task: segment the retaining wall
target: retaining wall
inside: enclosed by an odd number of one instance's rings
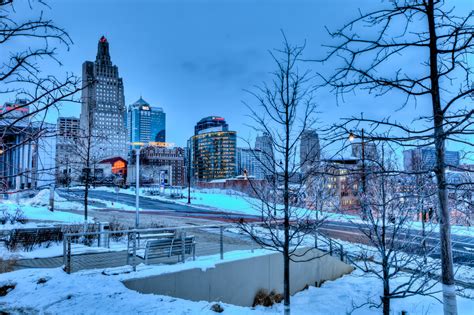
[[[237,260],[217,263],[215,267],[204,271],[199,268],[188,269],[182,271],[136,279],[130,279],[123,282],[127,288],[143,293],[150,293],[175,297],[195,301],[218,301],[243,306],[251,306],[258,290],[265,289],[269,292],[273,290],[283,293],[283,258],[281,253],[270,253],[268,254]],[[352,271],[353,267],[340,261],[337,257],[332,257],[316,249],[311,249],[306,255],[298,259],[303,261],[313,257],[320,257],[310,261],[290,263],[290,284],[291,294],[298,292],[308,285],[312,286],[323,281],[336,279]],[[301,248],[300,253],[305,250]]]

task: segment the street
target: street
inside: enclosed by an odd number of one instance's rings
[[[154,199],[144,196],[140,196],[140,212],[142,215],[157,216],[162,216],[191,219],[209,220],[225,222],[236,222],[242,219],[248,222],[257,222],[261,220],[260,216],[233,213],[196,205],[186,205]],[[346,241],[358,243],[367,244],[368,240],[361,230],[364,229],[364,225],[349,222],[333,221],[328,220],[323,223],[319,230],[328,236]],[[452,243],[454,262],[471,266],[474,266],[474,237],[458,235],[452,234]],[[89,190],[90,198],[122,203],[131,206],[135,206],[135,195],[120,193],[114,193],[105,191]],[[439,258],[439,239],[439,235],[437,231],[429,232],[426,242],[430,257]],[[421,231],[416,230],[412,230],[406,233],[399,232],[402,239],[407,240],[414,247],[420,248],[421,240]],[[84,191],[75,189],[68,192],[64,190],[59,190],[60,195],[70,200],[78,201],[82,201]],[[133,210],[118,210],[121,212],[135,213]],[[118,211],[113,209],[105,209],[101,211]]]

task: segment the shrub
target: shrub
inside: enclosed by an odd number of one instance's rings
[[[211,310],[218,313],[222,313],[224,310],[224,308],[218,303],[216,303],[211,306]]]
[[[258,305],[263,305],[261,306],[269,307],[275,304],[275,303],[279,303],[283,301],[283,297],[281,294],[274,292],[276,291],[271,291],[269,294],[268,291],[264,289],[260,289],[256,294],[254,300],[252,307],[253,306],[254,307]]]
[[[84,224],[78,223],[80,224],[75,224],[65,225],[62,227],[62,231],[64,234],[68,233],[72,233],[72,234],[76,233],[93,232],[98,232],[99,228],[98,224]],[[77,243],[81,243],[85,245],[90,246],[93,242],[93,241],[97,239],[97,233],[96,235],[92,235],[78,236],[72,238],[72,242]]]
[[[7,210],[5,209],[3,209],[0,215],[0,224],[2,225],[4,225],[11,219],[9,218],[10,216]]]
[[[11,214],[9,219],[11,224],[15,224],[17,222],[23,224],[27,223],[28,220],[27,219],[22,210],[18,207],[13,215],[12,216]]]
[[[115,217],[114,216],[112,220],[109,224],[109,230],[112,231],[121,231],[126,230],[125,225],[124,225],[118,221],[119,220]],[[111,233],[110,236],[112,240],[117,241],[121,240],[124,236],[124,233]]]
[[[16,283],[13,283],[9,282],[2,285],[0,285],[0,296],[5,296],[12,290],[16,287]]]

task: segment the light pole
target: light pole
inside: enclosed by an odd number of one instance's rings
[[[190,187],[191,189],[191,143],[192,142],[188,141],[188,149],[187,151],[188,155],[187,159],[188,165],[187,179],[188,183],[188,197],[187,204],[191,204]]]
[[[140,150],[140,146],[137,146],[136,150],[136,202],[135,200],[136,208],[135,228],[136,229],[140,228],[139,227],[139,177],[140,175],[139,170]]]
[[[365,159],[365,145],[364,128],[362,128],[361,131],[361,156],[362,166],[361,183],[362,193],[364,197],[366,193],[366,180]],[[367,217],[366,209],[365,208],[365,202],[362,202],[362,218],[364,221]],[[356,137],[351,130],[349,137],[349,139],[352,143]]]

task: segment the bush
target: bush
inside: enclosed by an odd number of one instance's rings
[[[109,224],[109,231],[121,231],[126,230],[125,225],[124,225],[118,221],[119,220],[115,217],[114,216],[112,220]],[[122,233],[111,233],[110,236],[112,240],[117,241],[121,240],[124,236],[126,234]]]
[[[1,225],[5,225],[9,220],[10,215],[9,214],[7,210],[5,209],[3,209],[0,215],[0,223]]]
[[[27,219],[23,211],[19,208],[17,208],[14,214],[10,216],[10,222],[11,224],[15,224],[17,222],[23,224],[27,223],[28,220]]]
[[[275,303],[279,303],[283,301],[283,297],[281,294],[274,292],[276,291],[271,291],[269,294],[267,290],[261,289],[256,293],[254,300],[252,307],[253,306],[254,307],[258,305],[263,305],[261,306],[269,307],[275,304]]]
[[[81,233],[98,232],[99,230],[99,225],[97,224],[71,224],[69,225],[65,225],[62,227],[62,231],[64,234],[69,233],[75,234],[76,233]],[[72,242],[75,243],[81,243],[87,246],[90,246],[93,242],[93,241],[97,239],[97,234],[94,235],[78,236],[72,238]]]
[[[0,225],[4,225],[8,223],[12,224],[19,223],[24,224],[28,222],[28,220],[21,209],[21,208],[17,207],[14,213],[12,215],[7,209],[3,209],[1,214],[0,215]]]

